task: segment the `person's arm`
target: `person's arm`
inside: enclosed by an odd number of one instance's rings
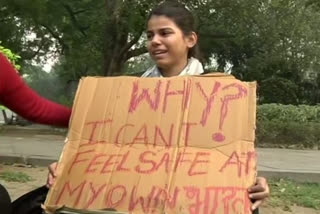
[[[51,125],[63,126],[67,127],[68,125],[71,113],[71,109],[55,103],[43,98],[26,85],[22,78],[18,74],[6,58],[0,53],[0,103],[4,105],[16,113],[25,118],[31,121],[44,124]]]

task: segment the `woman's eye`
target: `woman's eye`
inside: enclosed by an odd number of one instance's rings
[[[171,32],[165,31],[163,32],[162,33],[163,36],[169,36],[167,35],[171,34]]]
[[[152,39],[153,35],[151,34],[147,34],[147,38],[148,40]]]

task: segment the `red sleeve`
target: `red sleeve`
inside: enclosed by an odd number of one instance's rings
[[[0,103],[4,105],[16,113],[25,118],[31,121],[44,124],[52,125],[63,126],[67,127],[68,125],[71,113],[71,109],[55,103],[41,97],[25,84],[21,77],[18,74],[6,58],[0,53]]]

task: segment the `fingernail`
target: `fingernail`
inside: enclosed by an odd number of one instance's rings
[[[249,198],[252,198],[254,196],[251,194],[249,194]]]

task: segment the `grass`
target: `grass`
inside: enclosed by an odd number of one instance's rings
[[[17,182],[24,183],[30,181],[32,181],[32,178],[28,175],[22,172],[5,171],[1,171],[3,172],[0,172],[0,179],[5,181],[8,182]]]
[[[290,211],[290,206],[295,205],[299,206],[312,208],[320,211],[320,183],[300,183],[287,179],[272,179],[268,180],[271,190],[271,195],[268,201],[268,204],[275,207],[281,207],[285,210]]]

